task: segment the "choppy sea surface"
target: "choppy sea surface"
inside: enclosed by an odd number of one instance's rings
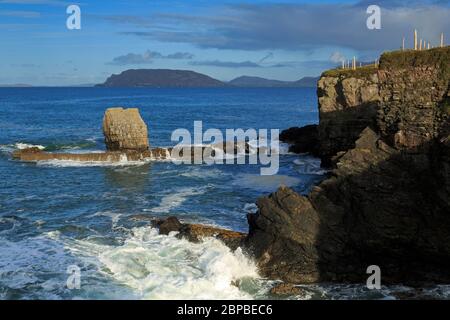
[[[101,127],[104,110],[112,106],[138,107],[144,120],[148,125],[151,146],[174,146],[171,136],[173,129],[184,128],[193,131],[194,121],[201,120],[205,129],[282,129],[318,122],[316,89],[283,88],[279,89],[119,89],[97,88],[0,88],[0,299],[271,299],[269,291],[274,282],[261,279],[253,262],[239,250],[232,252],[218,240],[210,239],[195,244],[169,236],[159,235],[147,222],[154,217],[176,216],[184,221],[211,225],[247,232],[246,214],[255,211],[257,198],[276,190],[280,184],[287,184],[303,194],[324,178],[325,173],[320,167],[320,161],[310,156],[289,154],[285,145],[280,146],[280,170],[276,176],[261,176],[258,165],[179,165],[166,161],[96,165],[61,161],[26,163],[11,160],[11,151],[29,146],[37,146],[47,151],[70,152],[88,152],[105,150]],[[363,285],[322,285],[302,286],[302,294],[290,299],[357,299],[361,298],[390,299],[418,296],[448,298],[448,288],[444,286],[416,289],[401,286],[385,287],[379,292],[370,291]],[[74,266],[80,271],[80,289],[66,285]]]

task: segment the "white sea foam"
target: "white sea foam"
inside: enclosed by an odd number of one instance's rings
[[[64,263],[68,261],[62,257],[65,256],[64,248],[45,236],[30,238],[15,242],[9,241],[3,238],[0,239],[2,246],[0,258],[0,286],[4,288],[15,289],[22,289],[29,286],[37,286],[44,289],[41,293],[41,297],[45,297],[49,299],[53,299],[58,298],[51,292],[47,292],[43,286],[49,287],[54,285],[60,279],[51,278],[44,282],[39,278],[44,274],[53,272],[53,274],[58,273],[64,274],[65,270]],[[64,282],[60,280],[59,285],[62,292],[64,289]],[[34,268],[39,264],[39,272]]]
[[[133,228],[133,235],[125,241],[122,246],[105,246],[85,240],[75,240],[69,239],[65,246],[76,255],[93,256],[101,262],[100,271],[132,289],[141,299],[251,299],[252,295],[239,289],[234,283],[256,280],[258,276],[254,263],[244,256],[240,249],[233,252],[221,242],[215,239],[206,239],[200,243],[193,243],[177,238],[172,235],[167,236],[159,235],[157,231],[149,227]]]
[[[20,149],[21,150],[29,148],[33,148],[34,147],[44,151],[45,147],[41,145],[36,145],[24,143],[20,143],[19,141],[19,143],[15,143],[15,145],[14,145],[16,149]]]
[[[246,203],[244,206],[244,211],[247,212],[252,213],[256,213],[258,210],[258,208],[256,204],[254,203]]]
[[[298,166],[298,172],[304,174],[319,175],[323,175],[329,172],[325,169],[321,168],[321,163],[320,159],[315,158],[307,156],[305,156],[298,159],[296,159],[292,162],[297,166]]]
[[[260,138],[259,140],[252,140],[248,142],[249,147],[251,153],[253,154],[257,152],[258,148],[258,145],[262,146],[259,148],[261,152],[265,152],[263,151],[267,149],[267,147],[270,147],[271,153],[274,154],[284,155],[291,154],[289,151],[289,144],[278,141],[280,140],[274,141],[278,145],[272,145],[270,140],[268,143],[265,139]]]
[[[233,183],[234,185],[265,192],[269,192],[276,191],[279,186],[283,185],[290,187],[296,186],[301,183],[301,179],[294,177],[283,175],[263,176],[255,174],[244,174],[236,178]]]
[[[210,169],[203,167],[197,167],[191,166],[188,171],[181,173],[180,176],[191,178],[199,178],[204,179],[215,178],[226,175],[226,173],[217,168],[211,169]]]
[[[18,142],[19,143],[11,144],[0,145],[0,151],[3,152],[7,153],[11,153],[18,149],[21,150],[29,148],[35,147],[41,150],[45,149],[45,147],[41,145],[36,145]]]
[[[38,161],[36,162],[38,166],[57,167],[113,167],[136,166],[140,166],[146,164],[152,160],[136,161],[129,161],[125,159],[120,159],[122,160],[117,162],[101,161],[85,161],[63,160],[52,160]]]
[[[143,211],[150,211],[156,213],[168,213],[173,209],[178,207],[184,202],[191,196],[203,194],[206,190],[206,188],[202,188],[186,187],[188,188],[183,188],[176,190],[165,196],[161,200],[159,206],[151,209],[146,209]]]
[[[14,242],[0,236],[2,251],[0,258],[0,285],[2,289],[1,298],[9,299],[9,292],[26,289],[25,299],[97,298],[110,299],[251,299],[268,297],[268,290],[274,283],[259,278],[255,264],[238,249],[234,253],[217,239],[206,239],[200,243],[193,243],[177,238],[173,235],[165,236],[150,227],[133,228],[121,246],[101,244],[96,238],[78,239],[63,237],[57,230]],[[301,286],[302,294],[289,298],[298,299],[398,299],[404,297],[450,299],[450,285],[438,285],[422,288],[413,288],[405,286],[382,286],[381,290],[369,290],[362,284],[316,284]],[[67,269],[71,264],[81,267],[81,292],[66,289]]]

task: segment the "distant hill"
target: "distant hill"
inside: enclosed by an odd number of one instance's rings
[[[272,80],[259,77],[247,76],[243,76],[236,78],[228,82],[229,85],[239,87],[285,87],[292,83],[289,82],[276,80]]]
[[[272,80],[259,77],[246,76],[242,76],[228,82],[229,85],[237,87],[315,87],[319,78],[317,77],[305,77],[297,81],[288,81]]]
[[[316,87],[319,77],[305,77],[297,81],[284,81],[267,79],[259,77],[247,76],[242,76],[227,82],[223,82],[203,74],[192,71],[186,70],[154,69],[130,69],[118,74],[113,74],[102,84],[95,85],[98,87],[226,87],[274,87]]]
[[[222,82],[205,75],[193,71],[181,70],[157,69],[130,69],[132,70],[127,70],[118,75],[113,74],[102,84],[96,85],[100,87],[222,87],[226,85]]]
[[[294,82],[300,87],[316,87],[317,85],[318,80],[319,82],[320,77],[304,77],[299,80]]]

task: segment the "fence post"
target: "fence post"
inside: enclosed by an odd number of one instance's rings
[[[415,28],[414,33],[414,50],[417,50],[417,31]]]

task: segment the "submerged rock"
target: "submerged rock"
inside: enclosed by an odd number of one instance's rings
[[[156,148],[149,150],[140,152],[138,151],[114,152],[107,152],[85,153],[78,154],[70,153],[54,153],[46,152],[36,148],[28,148],[13,152],[12,157],[17,160],[33,162],[38,161],[49,161],[53,160],[64,161],[91,162],[99,162],[112,163],[132,161],[144,161],[150,159],[164,159],[168,158],[168,150],[163,148]]]
[[[131,108],[127,109],[119,108],[110,108],[105,111],[103,122],[103,131],[105,138],[105,142],[107,150],[112,151],[145,151],[149,149],[148,131],[147,126],[141,117],[137,108]]]

